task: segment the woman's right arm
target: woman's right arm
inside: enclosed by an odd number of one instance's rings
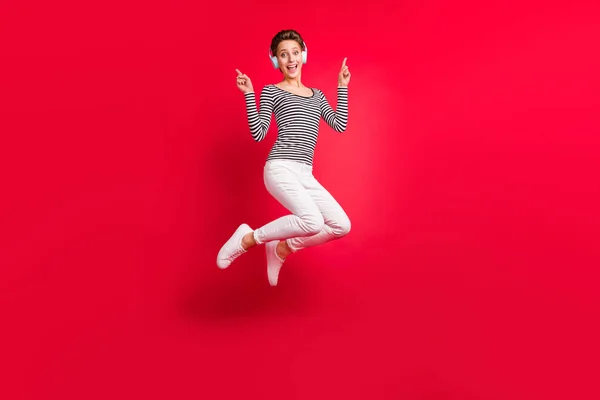
[[[256,103],[256,98],[251,80],[247,75],[236,69],[237,75],[236,81],[237,85],[244,95],[245,99],[248,120],[250,131],[254,140],[258,142],[264,139],[268,130],[273,110],[273,102],[272,95],[267,91],[267,87],[263,88],[260,99],[260,111],[257,110]]]
[[[269,128],[273,110],[273,100],[272,96],[265,87],[262,91],[260,97],[260,109],[257,111],[256,100],[256,96],[254,91],[244,93],[249,127],[252,137],[257,143],[264,139]]]

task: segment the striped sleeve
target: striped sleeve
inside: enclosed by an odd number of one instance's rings
[[[264,87],[260,96],[260,107],[257,111],[256,100],[256,96],[254,92],[244,93],[246,106],[248,121],[251,134],[254,140],[258,142],[264,139],[269,128],[273,109],[273,94],[267,91]]]
[[[332,108],[323,92],[319,91],[321,99],[320,104],[321,114],[323,118],[331,128],[338,132],[343,132],[346,130],[348,118],[348,87],[337,87],[337,109],[335,112]]]

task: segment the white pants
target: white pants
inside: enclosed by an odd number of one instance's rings
[[[254,231],[254,240],[259,244],[275,240],[285,240],[291,250],[295,252],[306,247],[318,245],[343,237],[350,231],[350,221],[344,210],[333,197],[316,179],[312,173],[312,166],[300,162],[284,160],[271,160],[266,162],[264,169],[264,182],[268,192],[286,208],[292,214],[281,217],[259,228]]]

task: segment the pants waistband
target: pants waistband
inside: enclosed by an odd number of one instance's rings
[[[293,160],[277,159],[273,159],[275,160],[270,160],[266,161],[265,167],[272,165],[280,165],[285,166],[297,172],[312,172],[313,166],[308,164]]]

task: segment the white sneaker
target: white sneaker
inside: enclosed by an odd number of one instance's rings
[[[248,233],[254,231],[245,223],[240,225],[227,242],[223,246],[220,250],[218,254],[217,261],[217,265],[220,269],[224,269],[228,267],[237,257],[246,252],[241,243],[243,236]]]
[[[276,286],[278,281],[279,272],[284,262],[285,261],[278,256],[276,251],[279,240],[273,240],[265,244],[266,251],[267,265],[267,273],[269,282],[271,286]]]

